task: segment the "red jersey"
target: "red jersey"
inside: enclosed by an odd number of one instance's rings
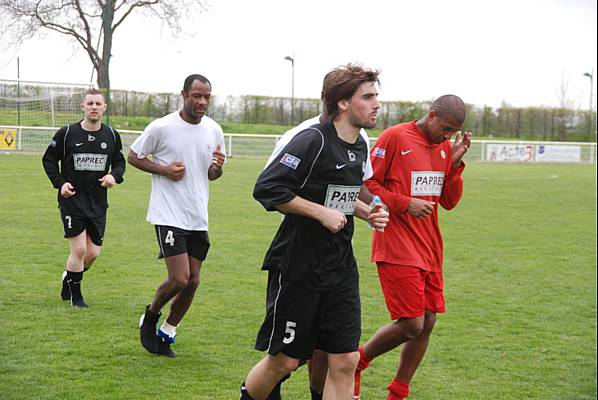
[[[454,208],[461,198],[463,187],[462,172],[464,168],[463,162],[456,168],[452,168],[450,140],[439,144],[431,144],[424,133],[417,128],[415,121],[394,126],[383,131],[370,153],[374,173],[372,177],[365,182],[371,192],[379,196],[389,209],[390,219],[383,233],[373,232],[372,261],[411,266],[416,266],[429,271],[438,271],[442,269],[443,253],[443,244],[438,222],[438,203],[448,210]],[[435,202],[432,214],[422,219],[413,216],[407,212],[409,203],[413,197]]]

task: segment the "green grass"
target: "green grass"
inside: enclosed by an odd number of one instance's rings
[[[73,309],[59,299],[59,279],[68,253],[56,206],[56,194],[43,172],[39,156],[0,154],[0,228],[3,247],[0,268],[0,309],[3,343],[0,361],[0,399],[236,399],[240,382],[263,354],[253,350],[255,335],[263,317],[266,275],[258,269],[280,218],[263,210],[251,197],[252,187],[264,159],[231,159],[225,167],[225,176],[211,184],[210,221],[211,250],[203,267],[201,285],[194,303],[179,329],[176,360],[150,356],[138,344],[138,318],[165,274],[162,261],[156,259],[157,251],[153,229],[145,220],[150,176],[129,167],[124,184],[112,190],[104,251],[82,284],[90,309]],[[413,400],[462,399],[596,399],[596,168],[590,165],[471,164],[465,170],[465,194],[456,210],[440,214],[445,243],[445,270],[447,313],[439,317],[427,354],[412,383]],[[369,233],[364,223],[358,223],[354,244],[360,268],[364,341],[388,320],[374,266],[369,263]],[[363,399],[383,399],[400,355],[397,349],[378,358],[363,376]],[[282,388],[286,400],[308,399],[307,372],[303,367]]]

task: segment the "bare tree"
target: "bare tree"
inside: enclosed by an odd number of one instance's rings
[[[181,23],[186,17],[196,15],[206,10],[207,2],[198,0],[0,0],[0,36],[17,45],[43,31],[51,30],[66,35],[83,47],[95,70],[98,87],[102,89],[110,89],[110,77],[109,70],[112,46],[115,32],[131,14],[141,14],[159,19],[164,24],[176,35],[182,31]]]
[[[557,113],[558,140],[564,140],[569,131],[573,125],[574,114],[570,111],[572,108],[572,102],[568,95],[568,91],[569,85],[568,80],[563,73],[561,79],[561,83],[557,95],[560,106]]]
[[[571,100],[568,95],[569,84],[568,80],[564,74],[561,77],[561,81],[559,89],[557,91],[557,97],[559,104],[560,108],[564,109],[572,107]]]

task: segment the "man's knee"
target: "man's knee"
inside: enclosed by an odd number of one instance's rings
[[[192,275],[188,280],[187,287],[193,289],[197,289],[198,285],[199,287],[200,280],[199,275]]]
[[[169,276],[168,280],[169,284],[172,288],[178,292],[185,288],[188,285],[189,281],[189,275],[181,274],[175,274],[170,276]]]
[[[78,245],[71,246],[70,252],[72,257],[77,259],[80,260],[84,260],[84,259],[86,255],[86,247],[84,244]]]
[[[284,356],[285,357],[280,357],[276,363],[277,372],[282,376],[289,374],[295,370],[299,365],[300,360]]]
[[[425,315],[425,318],[422,330],[424,334],[425,333],[429,333],[433,330],[436,320],[436,314],[432,312],[428,311],[427,311]]]
[[[359,352],[350,352],[352,353],[336,354],[330,356],[328,364],[329,374],[334,375],[350,375],[352,376],[355,372],[359,359]]]
[[[89,269],[96,260],[100,253],[100,251],[94,249],[89,251],[85,254],[84,265],[85,270]]]
[[[404,335],[410,340],[416,337],[421,334],[424,329],[424,317],[418,317],[414,318],[404,318],[398,321],[397,324],[400,328],[402,334]]]

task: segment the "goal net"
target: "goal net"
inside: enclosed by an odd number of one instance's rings
[[[85,91],[94,86],[90,84],[57,83],[14,80],[0,80],[0,150],[23,150],[38,151],[45,148],[54,131],[63,126],[81,118],[80,102]],[[45,130],[35,129],[37,127],[45,127]]]
[[[4,80],[0,80],[0,124],[4,126],[34,126],[59,127],[81,118],[80,103],[84,92],[93,86],[89,84],[78,84]]]

